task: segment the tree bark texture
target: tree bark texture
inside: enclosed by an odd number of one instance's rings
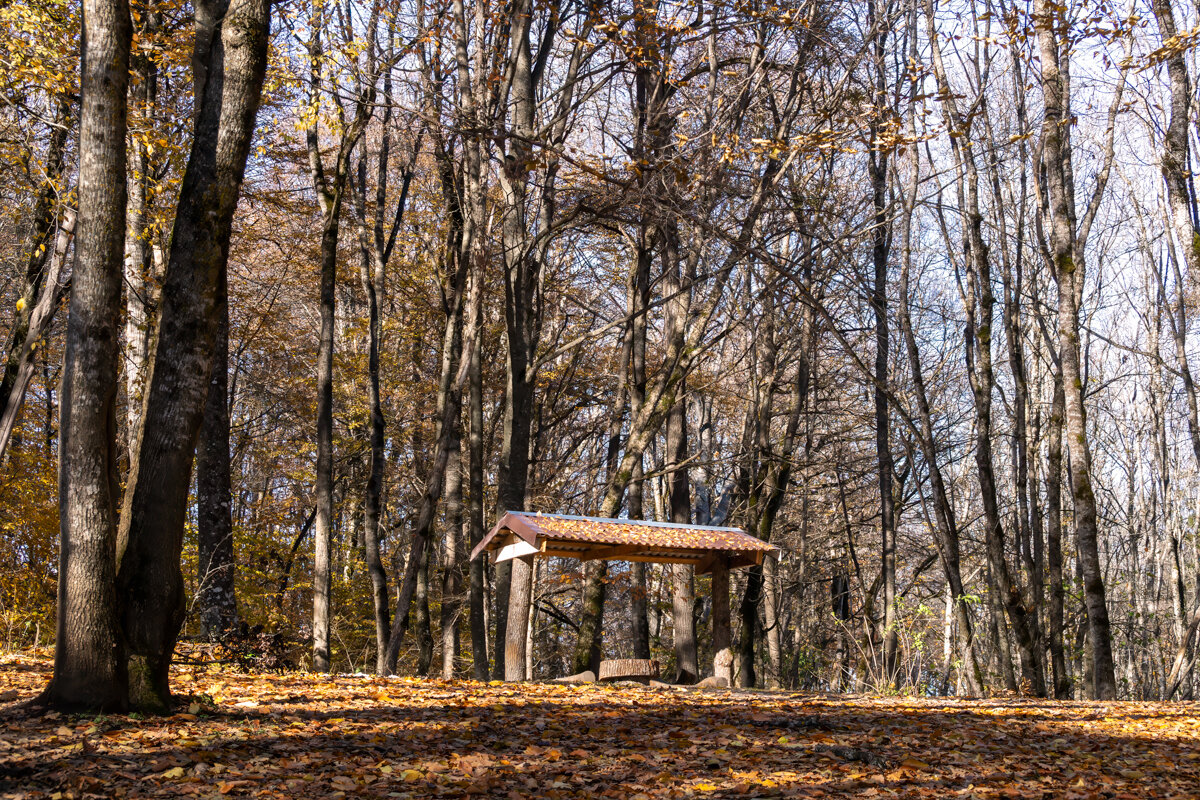
[[[147,381],[136,454],[131,458],[118,543],[118,588],[123,604],[122,619],[130,656],[131,701],[137,706],[158,711],[169,708],[168,668],[184,612],[180,558],[194,452],[207,398],[218,327],[218,287],[227,267],[229,241],[265,76],[270,14],[267,0],[197,3],[196,11],[197,38],[193,59],[197,88],[197,112],[191,152],[183,180],[164,282],[156,347]]]
[[[235,566],[234,535],[231,502],[230,414],[228,402],[228,353],[229,319],[227,277],[223,274],[219,277],[217,299],[219,323],[214,349],[213,367],[197,451],[197,517],[199,609],[205,635],[216,639],[237,625],[237,604],[235,590]]]
[[[84,0],[83,9],[79,190],[80,209],[62,388],[59,480],[60,546],[57,627],[53,677],[43,697],[56,708],[122,711],[127,707],[127,674],[115,583],[117,526],[116,403],[119,349],[118,330],[126,205],[126,95],[132,31],[129,7],[125,0]]]

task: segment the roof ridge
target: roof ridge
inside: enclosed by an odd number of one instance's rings
[[[527,511],[510,511],[506,513],[527,517],[539,517],[585,521],[594,523],[623,524],[676,529],[734,532],[752,536],[749,532],[737,527],[715,526],[690,523],[679,523],[623,518],[609,518],[525,510]]]

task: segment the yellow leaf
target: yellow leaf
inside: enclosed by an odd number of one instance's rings
[[[162,775],[162,777],[171,779],[184,777],[185,773],[184,767],[175,767],[165,771]]]

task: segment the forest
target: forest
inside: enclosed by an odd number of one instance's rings
[[[666,679],[689,684],[713,673],[713,578],[687,565],[557,558],[495,562],[468,555],[506,511],[525,511],[739,528],[778,549],[730,578],[734,687],[885,695],[1187,701],[1200,690],[1200,401],[1191,362],[1200,309],[1200,222],[1191,152],[1200,142],[1196,79],[1200,10],[1175,0],[201,0],[13,0],[0,6],[0,345],[0,649],[54,654],[41,701],[55,709],[169,712],[182,669],[208,657],[253,670],[544,682],[617,658],[654,659]]]

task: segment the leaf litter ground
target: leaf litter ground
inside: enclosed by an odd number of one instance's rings
[[[23,707],[47,682],[50,664],[44,659],[11,655],[0,662],[0,798],[199,797],[330,798],[345,797],[460,797],[621,798],[729,797],[1200,798],[1200,706],[1193,704],[1057,702],[1018,699],[958,700],[712,690],[655,689],[626,685],[493,684],[310,674],[250,675],[201,668],[177,670],[173,688],[186,699],[171,717],[61,715]]]

